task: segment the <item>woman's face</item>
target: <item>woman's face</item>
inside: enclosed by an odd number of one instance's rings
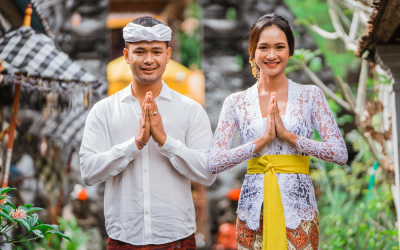
[[[275,25],[272,25],[264,29],[260,35],[258,43],[256,48],[255,55],[255,60],[257,64],[260,69],[260,74],[265,74],[271,76],[275,76],[285,72],[284,71],[289,59],[289,47],[286,35],[280,28]]]

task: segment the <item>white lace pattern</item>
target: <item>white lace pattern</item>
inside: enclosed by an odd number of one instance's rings
[[[282,116],[282,120],[287,130],[299,136],[295,146],[277,137],[258,152],[254,153],[256,146],[253,141],[263,135],[266,130],[266,120],[262,118],[260,109],[257,84],[244,91],[232,94],[225,99],[221,112],[219,123],[214,136],[214,141],[209,160],[209,168],[212,173],[218,173],[229,169],[246,160],[264,155],[288,154],[295,155],[311,155],[323,160],[343,165],[347,162],[347,150],[342,136],[335,121],[326,99],[321,89],[313,85],[300,85],[289,80],[288,95],[288,101],[286,109],[286,114]],[[318,213],[313,184],[309,175],[297,174],[277,174],[284,209],[286,228],[296,229],[302,221],[313,221],[314,212]],[[237,212],[240,218],[250,229],[255,230],[259,227],[259,218],[263,200],[263,174],[247,175],[243,184]],[[233,139],[238,130],[244,145],[231,149]],[[311,140],[314,128],[319,132],[322,142]]]

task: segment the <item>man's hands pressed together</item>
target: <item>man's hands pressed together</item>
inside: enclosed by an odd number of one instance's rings
[[[167,138],[167,136],[164,130],[164,129],[160,113],[159,112],[155,101],[153,98],[152,92],[148,92],[150,93],[148,98],[145,99],[150,101],[149,102],[149,108],[150,112],[149,113],[151,124],[151,134],[153,138],[154,141],[161,147],[163,146]]]
[[[162,120],[155,101],[153,98],[152,92],[147,92],[144,101],[142,108],[142,114],[140,118],[140,125],[139,131],[136,137],[136,144],[140,150],[147,144],[151,135],[154,141],[161,147],[163,146],[167,138],[163,125]]]
[[[135,138],[136,138],[136,144],[139,149],[142,149],[148,142],[151,136],[150,129],[149,105],[147,101],[148,95],[148,93],[147,93],[143,103],[142,109],[142,113],[139,122],[139,131]]]

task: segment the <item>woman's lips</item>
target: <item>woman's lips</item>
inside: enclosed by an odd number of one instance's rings
[[[268,67],[275,68],[273,67],[279,66],[277,65],[281,62],[268,63],[264,62],[264,64]]]

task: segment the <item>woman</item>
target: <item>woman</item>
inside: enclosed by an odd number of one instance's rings
[[[309,155],[343,166],[347,161],[348,156],[344,141],[321,89],[313,85],[300,85],[288,79],[285,74],[285,68],[294,51],[294,38],[288,22],[278,14],[264,15],[254,23],[250,31],[249,44],[250,61],[257,83],[248,89],[228,96],[224,102],[209,159],[209,168],[212,173],[218,173],[229,169],[247,159],[248,171],[242,189],[238,207],[237,240],[239,249],[266,249],[270,250],[297,249],[317,250],[319,238],[318,211],[312,183],[309,174]],[[244,145],[230,150],[234,136],[238,129]],[[314,127],[322,137],[322,142],[312,141]]]

